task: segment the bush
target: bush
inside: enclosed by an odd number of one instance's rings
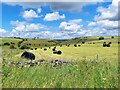
[[[22,49],[29,49],[31,48],[25,45],[23,45],[19,48]]]
[[[22,44],[18,44],[18,47],[22,46],[20,45]]]
[[[110,37],[113,38],[114,38],[114,36]]]
[[[85,41],[83,41],[82,44],[85,44]]]
[[[15,49],[17,48],[13,45],[10,45],[10,49]]]
[[[99,40],[104,40],[104,37],[99,37]]]
[[[6,43],[3,44],[9,46],[10,46],[10,43],[6,42]]]

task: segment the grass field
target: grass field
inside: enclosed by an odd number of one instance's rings
[[[3,88],[117,88],[118,86],[118,36],[113,39],[109,38],[111,37],[106,37],[105,40],[98,40],[98,37],[91,37],[87,38],[86,43],[81,45],[80,47],[74,47],[73,43],[81,44],[80,39],[78,40],[69,40],[62,42],[62,44],[67,44],[71,42],[71,44],[69,48],[64,45],[61,47],[56,45],[56,49],[62,51],[62,55],[57,55],[52,53],[52,50],[53,46],[49,49],[48,47],[44,47],[48,49],[45,52],[43,47],[41,50],[40,46],[35,46],[39,49],[35,50],[27,50],[13,49],[9,49],[9,46],[2,46],[3,50],[2,49],[3,67],[2,72],[3,72],[2,76]],[[56,59],[69,61],[73,61],[76,63],[72,63],[64,64],[61,66],[54,67],[50,64],[42,63],[39,65],[31,67],[21,68],[13,66],[9,66],[7,63],[14,61],[15,62],[21,61],[22,62],[26,61],[26,59],[19,58],[24,51],[28,51],[34,53],[36,57],[36,62],[38,59],[51,60],[56,60]],[[50,44],[50,42],[48,43],[45,39],[45,42],[43,38],[43,41],[41,40],[32,40],[35,42],[32,42],[30,39],[22,44],[31,42],[36,44],[41,42],[48,45],[52,45],[53,43]],[[102,44],[104,42],[112,42],[111,47],[103,47]],[[95,44],[87,44],[90,42],[95,42]],[[7,39],[3,39],[3,42],[6,42]]]

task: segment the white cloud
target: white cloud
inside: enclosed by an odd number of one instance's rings
[[[92,29],[86,30],[85,29],[86,33],[84,36],[113,36],[118,35],[118,30],[116,29],[112,30],[108,30],[103,28],[96,28]]]
[[[97,12],[99,12],[99,14],[95,15],[94,20],[94,21],[89,23],[88,26],[91,27],[93,26],[96,27],[104,29],[107,29],[109,34],[109,30],[111,31],[114,30],[112,31],[117,30],[118,30],[119,27],[120,29],[120,26],[117,24],[120,23],[119,19],[120,21],[120,18],[118,16],[118,12],[120,12],[120,10],[117,8],[119,8],[118,3],[118,1],[120,1],[120,0],[115,0],[113,0],[112,3],[113,4],[110,4],[107,8],[103,7],[99,7],[97,8]]]
[[[69,23],[77,23],[75,24],[82,22],[82,19],[73,19],[75,20],[70,20]]]
[[[59,27],[61,30],[70,31],[76,32],[82,28],[82,25],[77,24],[72,22],[71,24],[68,20],[68,22],[61,22],[59,26]]]
[[[37,13],[41,13],[42,9],[40,8],[38,8],[37,11]]]
[[[66,18],[65,17],[64,13],[63,15],[58,14],[60,13],[58,12],[52,12],[54,13],[50,13],[46,14],[45,18],[43,19],[46,21],[52,21],[62,19]]]
[[[116,21],[104,20],[99,20],[101,21],[91,22],[88,24],[89,27],[94,26],[100,27],[108,29],[115,29],[119,28],[118,22],[120,21]]]
[[[118,6],[118,1],[120,1],[120,0],[113,0],[111,6],[110,4],[108,8],[100,7],[98,7],[97,12],[101,13],[99,14],[94,17],[95,21],[108,19],[111,20],[118,20],[119,19],[118,16],[118,12],[120,12],[120,10],[117,8],[120,8],[120,6]]]
[[[96,26],[96,22],[91,22],[87,25],[90,26]]]
[[[0,28],[0,37],[6,37],[8,35],[8,31],[4,29]]]
[[[34,10],[30,9],[31,10],[27,10],[23,12],[23,18],[27,19],[38,18],[39,16],[38,15]]]
[[[18,21],[11,21],[11,25],[13,26],[13,30],[25,32],[27,31],[28,32],[35,32],[41,30],[47,30],[47,26],[43,25],[39,23],[37,24],[33,23],[21,22],[17,20]]]
[[[5,33],[8,32],[4,29],[1,29],[0,27],[0,33]]]

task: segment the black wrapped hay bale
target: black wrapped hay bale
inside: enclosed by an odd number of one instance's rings
[[[60,55],[63,53],[61,51],[57,51],[57,54]]]
[[[52,50],[53,51],[57,51],[55,50],[56,48],[55,46]]]
[[[105,41],[103,44],[103,47],[106,47],[107,45]]]
[[[44,52],[45,51],[48,49],[44,48]]]
[[[55,51],[55,48],[53,48],[52,51]]]
[[[21,56],[23,58],[30,59],[31,60],[35,60],[35,55],[33,53],[25,51]]]
[[[107,43],[110,44],[112,44],[112,42]]]
[[[105,45],[108,47],[110,47],[110,44]]]
[[[74,44],[74,47],[77,47],[77,44]]]

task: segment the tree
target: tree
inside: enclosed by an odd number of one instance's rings
[[[104,37],[100,36],[102,37],[99,37],[99,40],[104,40]]]
[[[113,39],[114,37],[115,36],[110,37]]]
[[[19,48],[22,49],[29,49],[31,48],[25,45],[23,45]]]

